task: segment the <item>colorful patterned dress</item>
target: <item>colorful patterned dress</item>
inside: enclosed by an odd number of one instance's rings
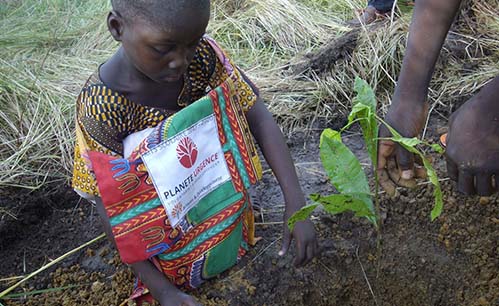
[[[161,140],[158,135],[168,134],[168,128],[172,121],[182,124],[190,119],[186,117],[179,119],[174,113],[167,110],[139,105],[107,87],[101,82],[97,74],[90,77],[78,98],[77,105],[75,158],[73,180],[73,186],[76,192],[90,200],[96,196],[102,197],[121,257],[126,264],[149,259],[178,287],[184,289],[196,288],[205,280],[214,276],[236,263],[254,241],[253,215],[246,189],[261,176],[261,167],[243,114],[256,102],[257,94],[255,87],[230,60],[211,38],[205,36],[199,44],[195,57],[184,78],[184,85],[177,104],[196,113],[215,112],[220,129],[219,133],[225,149],[224,153],[234,182],[212,197],[218,204],[207,210],[193,209],[182,230],[171,227],[142,161],[141,154],[153,143]],[[137,148],[128,159],[123,157],[123,140],[128,136],[152,127],[156,131]],[[148,292],[139,282],[133,294],[134,298],[143,297]],[[230,199],[220,198],[220,194],[233,194]],[[126,170],[116,172],[120,165],[125,165]]]

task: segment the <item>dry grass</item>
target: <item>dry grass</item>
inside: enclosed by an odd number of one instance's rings
[[[109,55],[114,44],[108,39],[103,26],[99,20],[105,16],[106,5],[101,4],[97,1],[81,3],[77,1],[39,1],[10,2],[1,10],[0,35],[0,144],[0,187],[12,186],[36,189],[49,182],[66,182],[71,169],[74,126],[73,120],[75,96],[84,81],[97,65]],[[91,11],[98,11],[97,15]]]
[[[85,80],[117,47],[107,33],[104,21],[108,1],[31,0],[26,1],[8,1],[0,9],[0,180],[0,187],[17,186],[34,189],[50,182],[67,182],[71,172],[73,137],[74,99]],[[357,44],[350,57],[339,61],[321,73],[308,72],[302,75],[293,74],[292,66],[309,59],[304,55],[315,52],[323,45],[349,32],[343,21],[352,18],[352,11],[365,5],[362,0],[214,0],[212,21],[208,31],[232,56],[259,86],[269,106],[287,132],[311,126],[319,117],[330,121],[349,108],[354,77],[358,75],[369,81],[376,91],[384,111],[389,103],[402,59],[410,16],[409,12],[374,29],[361,28]],[[446,117],[455,103],[475,92],[493,76],[499,74],[499,16],[497,0],[474,1],[465,16],[452,31],[451,42],[445,46],[445,60],[439,61],[430,93],[433,113]]]

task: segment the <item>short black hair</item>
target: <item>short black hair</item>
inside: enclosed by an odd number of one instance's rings
[[[210,0],[111,0],[111,3],[114,10],[121,14],[122,17],[127,18],[141,18],[151,23],[159,25],[164,25],[166,21],[164,17],[175,17],[178,12],[185,9],[195,9],[200,10],[209,9],[210,5]]]

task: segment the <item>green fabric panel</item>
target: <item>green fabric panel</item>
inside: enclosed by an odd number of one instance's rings
[[[182,111],[175,114],[169,127],[168,128],[168,133],[167,137],[169,138],[174,136],[180,132],[188,128],[197,122],[206,117],[214,113],[213,105],[211,100],[207,95],[199,100],[183,109]]]
[[[232,180],[231,180],[218,187],[203,198],[202,197],[201,201],[188,212],[187,216],[190,221],[196,224],[198,224],[203,221],[215,214],[224,209],[229,205],[236,202],[242,198],[243,194],[236,192],[233,185]]]
[[[231,267],[237,263],[238,253],[242,238],[242,223],[241,221],[234,230],[224,241],[219,244],[214,248],[210,250],[206,256],[206,261],[204,265],[203,274],[203,278],[210,278],[215,276],[226,270]]]
[[[119,224],[129,220],[139,215],[148,211],[156,208],[162,205],[160,200],[158,199],[160,198],[156,198],[152,200],[151,200],[140,205],[132,208],[116,216],[111,218],[110,221],[111,226],[115,226]]]

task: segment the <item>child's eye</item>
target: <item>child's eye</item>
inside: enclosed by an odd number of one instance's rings
[[[155,46],[151,48],[156,52],[160,54],[165,54],[173,50],[174,46],[173,45],[170,45],[166,46]]]

